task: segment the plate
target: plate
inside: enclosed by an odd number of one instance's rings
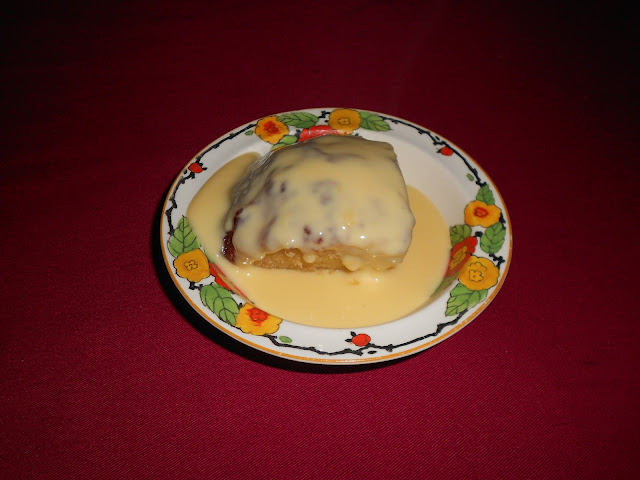
[[[352,108],[319,108],[273,114],[236,128],[214,141],[189,161],[170,187],[163,206],[160,231],[163,256],[173,282],[192,308],[219,330],[239,341],[262,352],[299,362],[342,365],[381,362],[412,355],[435,345],[462,329],[487,307],[497,294],[506,277],[512,254],[511,226],[506,207],[495,185],[479,165],[459,147],[432,131],[409,121],[389,115]],[[434,299],[423,308],[403,318],[377,326],[354,329],[310,327],[275,317],[254,307],[230,290],[213,264],[209,264],[186,218],[186,210],[192,198],[218,169],[233,158],[248,152],[265,154],[273,148],[294,143],[327,133],[343,133],[391,143],[397,153],[401,169],[407,182],[425,193],[437,207],[449,226],[452,247],[448,269]]]

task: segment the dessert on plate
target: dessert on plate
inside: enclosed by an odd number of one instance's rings
[[[326,135],[272,151],[249,166],[232,191],[231,205],[224,219],[223,255],[236,265],[247,264],[265,268],[312,271],[320,269],[354,271],[367,267],[377,270],[386,270],[402,262],[411,243],[415,220],[410,208],[407,190],[393,147],[388,143],[369,140],[354,136]]]

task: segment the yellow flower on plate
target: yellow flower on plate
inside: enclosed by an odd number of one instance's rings
[[[359,128],[361,123],[361,117],[359,112],[352,109],[336,109],[331,112],[329,117],[328,124],[332,129],[340,131],[341,133],[350,134],[355,130]]]
[[[236,323],[236,327],[240,328],[245,333],[249,333],[255,335],[260,335],[271,334],[277,331],[282,320],[281,318],[269,314],[247,302],[240,310],[237,316]]]
[[[458,278],[461,283],[470,290],[476,291],[488,289],[496,285],[499,277],[499,270],[489,259],[478,257],[472,255],[467,262],[462,268],[458,274]]]
[[[489,227],[499,221],[501,214],[501,210],[494,205],[489,205],[481,201],[476,200],[469,203],[465,208],[464,214],[465,218],[465,223],[470,226],[475,226],[479,225],[485,228]]]
[[[275,116],[264,117],[264,118],[257,122],[255,133],[263,140],[272,144],[275,144],[281,140],[289,131],[288,127]]]
[[[174,265],[177,275],[190,281],[191,282],[198,282],[210,275],[209,264],[207,257],[201,249],[197,249],[181,254],[174,260]]]

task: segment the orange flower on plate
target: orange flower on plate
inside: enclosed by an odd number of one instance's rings
[[[350,134],[355,130],[359,128],[361,123],[361,117],[358,111],[351,109],[336,109],[331,112],[329,118],[328,123],[331,128],[345,134]]]
[[[470,290],[474,291],[485,290],[494,286],[498,283],[499,270],[489,259],[478,257],[472,255],[467,262],[462,268],[458,274],[458,278],[461,283]]]
[[[476,237],[471,236],[456,244],[452,249],[450,255],[450,260],[444,277],[447,277],[456,273],[461,269],[474,252],[477,244],[477,240]]]
[[[249,333],[255,335],[260,335],[271,334],[277,331],[282,320],[281,318],[269,314],[249,303],[245,303],[240,310],[236,319],[236,327],[240,328],[245,333]]]
[[[494,205],[489,205],[481,201],[477,200],[469,203],[465,208],[464,214],[465,218],[465,223],[470,226],[475,226],[479,225],[485,228],[489,227],[499,221],[501,214],[501,210]]]
[[[174,261],[174,265],[177,275],[190,281],[191,282],[198,282],[210,275],[209,267],[209,263],[207,258],[203,251],[199,249],[195,249],[185,253],[180,254]]]
[[[258,121],[255,132],[261,139],[272,144],[278,143],[289,131],[288,127],[275,116],[269,116]]]

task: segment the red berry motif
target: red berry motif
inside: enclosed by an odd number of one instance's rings
[[[439,153],[445,156],[450,156],[453,154],[453,150],[450,147],[446,146],[439,150]]]
[[[340,133],[339,131],[333,130],[330,126],[326,125],[319,125],[308,128],[306,128],[301,131],[299,140],[300,142],[308,140],[312,138],[318,137],[323,135],[336,134]]]
[[[215,264],[209,262],[209,266],[210,274],[215,277],[214,278],[215,282],[222,287],[230,291],[234,290],[223,280],[222,275],[220,271]]]
[[[200,173],[204,170],[203,169],[201,165],[197,163],[193,163],[188,166],[188,168],[189,170],[194,173]]]
[[[357,346],[362,347],[363,347],[369,344],[371,340],[371,338],[368,334],[360,333],[362,334],[355,335],[351,340],[352,343]]]

